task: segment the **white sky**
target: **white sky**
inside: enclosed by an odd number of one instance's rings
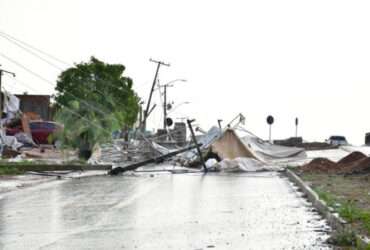
[[[217,119],[230,120],[240,111],[245,115],[247,128],[263,138],[268,138],[268,129],[265,119],[268,114],[274,115],[273,138],[282,138],[294,136],[294,117],[300,118],[299,134],[307,140],[323,140],[333,134],[343,134],[353,144],[363,144],[365,132],[370,132],[370,119],[367,100],[370,93],[370,1],[328,1],[322,0],[300,1],[296,0],[288,1],[206,1],[144,0],[124,1],[106,0],[102,1],[82,0],[0,0],[0,30],[20,39],[71,63],[85,61],[92,55],[107,62],[124,64],[140,96],[146,99],[155,70],[155,64],[149,62],[149,57],[171,63],[171,68],[163,67],[159,73],[162,84],[177,78],[186,78],[188,83],[178,83],[176,87],[169,89],[169,99],[178,102],[190,101],[190,105],[182,105],[173,113],[173,118],[187,116],[194,118],[205,129],[217,124]],[[19,62],[53,82],[60,72],[27,53],[0,37],[0,52]],[[0,56],[1,67],[17,72],[17,79],[30,85],[39,93],[52,94],[53,87],[28,73]],[[4,86],[15,92],[37,93],[4,77]],[[161,114],[158,108],[150,122],[151,127],[161,125]],[[159,105],[159,100],[157,96],[154,101]]]

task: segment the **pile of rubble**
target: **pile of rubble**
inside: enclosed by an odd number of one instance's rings
[[[87,163],[94,164],[110,164],[114,166],[121,166],[128,165],[154,158],[169,152],[167,149],[159,145],[154,142],[147,140],[133,140],[128,142],[123,139],[114,139],[112,143],[107,143],[95,148],[92,155]]]
[[[0,123],[0,155],[2,159],[6,159],[10,162],[29,160],[32,161],[38,161],[54,163],[62,163],[68,161],[78,160],[77,152],[68,150],[58,150],[56,147],[57,143],[56,138],[52,136],[63,129],[63,125],[58,123],[42,119],[40,115],[34,112],[29,111],[22,112],[20,109],[21,103],[18,97],[6,91],[1,93],[2,101],[1,105],[3,113]],[[46,98],[47,102],[44,106],[49,107],[49,99]],[[44,109],[39,109],[44,111],[47,113]]]

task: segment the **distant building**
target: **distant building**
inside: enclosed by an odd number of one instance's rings
[[[177,122],[174,124],[174,128],[171,132],[175,135],[173,135],[175,141],[178,142],[179,146],[180,144],[181,146],[186,144],[186,124],[183,122]]]
[[[365,144],[369,146],[370,146],[370,133],[366,133],[365,138]]]
[[[30,112],[38,114],[43,120],[50,120],[51,111],[50,108],[50,96],[48,95],[30,95],[26,94],[28,95],[16,95],[20,100],[20,109],[23,113]]]
[[[167,136],[167,131],[163,129],[158,129],[157,132],[156,137],[157,141],[163,145],[172,144],[174,143],[179,146],[184,146],[186,143],[186,124],[183,122],[176,122],[173,129],[168,130],[171,135],[172,136]]]

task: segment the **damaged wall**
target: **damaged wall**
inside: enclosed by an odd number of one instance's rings
[[[28,112],[32,112],[40,115],[41,119],[46,120],[50,120],[50,96],[48,95],[16,95],[20,100],[20,110],[25,113]]]

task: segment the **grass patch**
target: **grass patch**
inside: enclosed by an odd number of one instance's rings
[[[328,241],[331,245],[332,244],[336,246],[348,246],[355,247],[359,244],[357,244],[356,235],[353,231],[341,231],[343,232],[338,232],[333,235]]]
[[[352,224],[356,223],[360,223],[363,227],[367,234],[370,234],[370,212],[360,209],[356,207],[353,201],[343,201],[337,198],[333,195],[320,189],[316,187],[314,190],[318,195],[321,200],[325,201],[328,206],[333,208],[335,212],[336,212],[344,219],[348,222]]]
[[[330,207],[334,208],[336,203],[337,203],[335,197],[329,193],[322,190],[316,187],[312,189],[318,194],[318,195],[321,200],[325,201],[326,204]]]
[[[24,171],[23,171],[19,169],[15,166],[0,166],[0,175],[17,175],[24,174]]]
[[[332,208],[342,218],[346,220],[349,224],[348,232],[338,235],[338,241],[344,243],[345,241],[350,242],[351,231],[355,232],[356,234],[365,235],[370,238],[370,175],[345,176],[341,175],[317,173],[300,173],[300,177],[309,184],[311,188],[315,191],[321,200],[326,202],[326,204]],[[354,247],[348,249],[365,249],[370,250],[370,246],[358,248]],[[357,243],[356,246],[360,246]]]

